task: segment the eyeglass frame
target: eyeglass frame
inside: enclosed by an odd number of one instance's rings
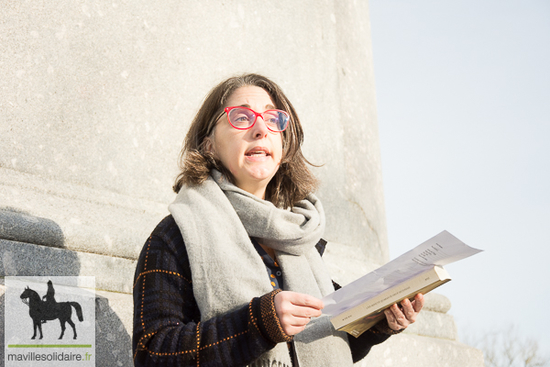
[[[243,106],[232,106],[228,107],[225,107],[216,120],[218,120],[224,112],[227,116],[227,120],[232,127],[238,130],[247,130],[253,127],[257,121],[258,117],[262,117],[265,123],[264,114],[267,112],[272,111],[276,111],[282,113],[288,117],[288,122],[283,130],[272,130],[267,123],[266,126],[270,131],[275,132],[281,132],[285,131],[288,127],[290,123],[290,115],[288,112],[278,109],[270,109],[263,112],[259,113],[255,111],[250,108]],[[232,124],[229,115],[230,111],[237,108],[243,108],[248,110],[252,112],[255,116],[254,122],[249,126],[244,128],[238,127]]]

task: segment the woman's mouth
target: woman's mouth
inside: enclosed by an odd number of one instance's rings
[[[268,148],[258,147],[254,147],[245,153],[246,156],[249,157],[264,157],[269,156],[271,155],[267,149]]]

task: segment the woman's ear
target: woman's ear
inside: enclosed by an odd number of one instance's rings
[[[213,139],[212,140],[213,134],[212,134],[209,136],[205,137],[202,144],[204,152],[207,153],[214,154]]]

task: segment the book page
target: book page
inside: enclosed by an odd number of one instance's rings
[[[443,266],[470,256],[482,251],[468,246],[448,232],[444,231],[377,269],[323,298],[325,306],[323,310],[324,315],[332,316],[337,315],[373,297],[387,289],[411,278],[435,265]]]

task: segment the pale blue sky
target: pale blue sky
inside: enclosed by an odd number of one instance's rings
[[[391,259],[445,229],[473,247],[484,249],[483,253],[449,266],[453,281],[437,291],[451,298],[453,306],[450,312],[455,318],[461,336],[467,331],[476,334],[491,330],[505,330],[511,323],[518,326],[522,336],[534,338],[550,353],[550,233],[550,2],[543,0],[512,1],[508,0],[415,1],[370,0],[370,11],[386,205]]]

